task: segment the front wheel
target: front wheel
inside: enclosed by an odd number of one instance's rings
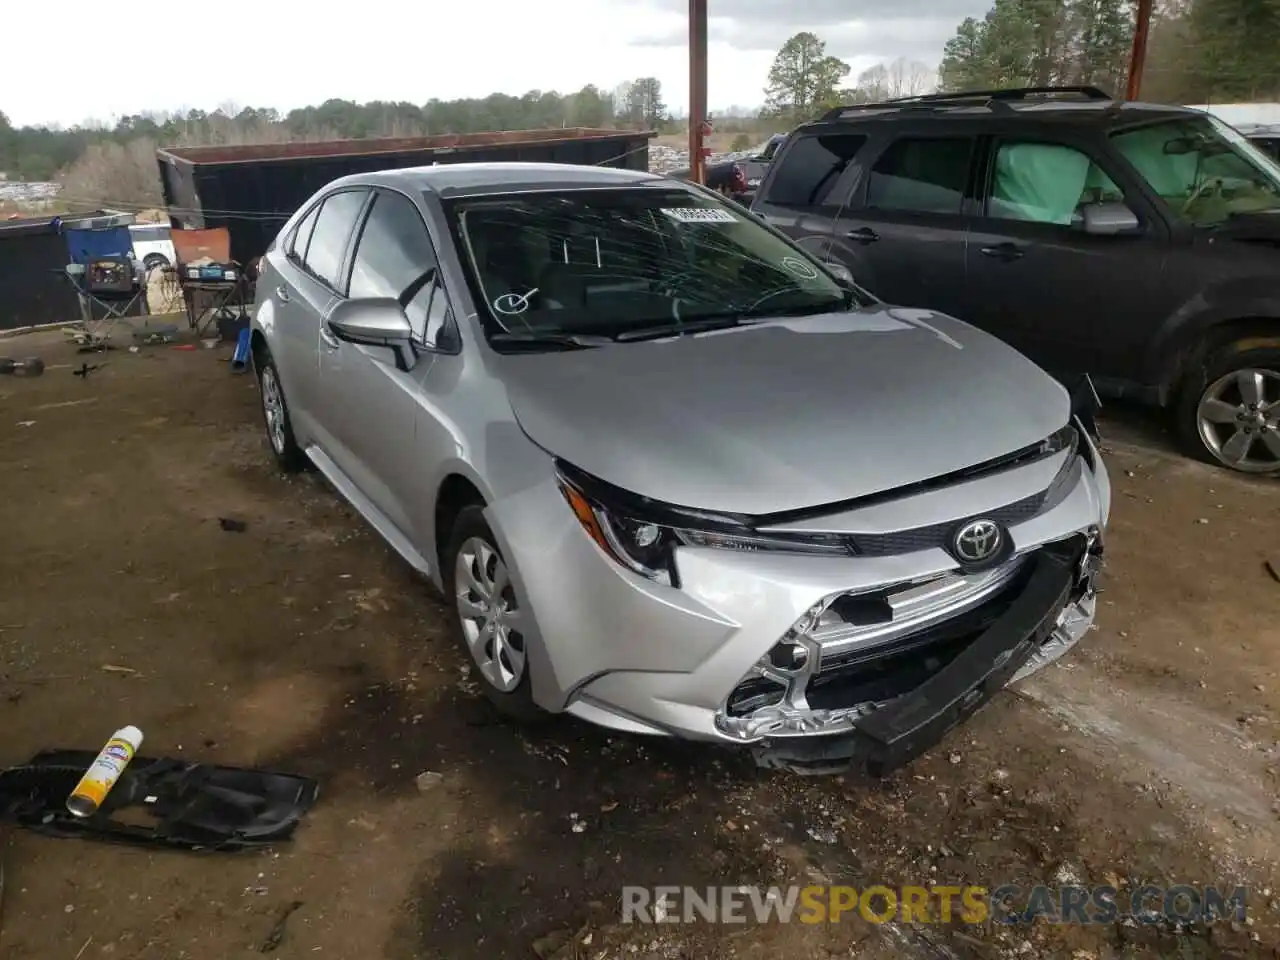
[[[258,375],[264,421],[268,441],[280,469],[287,473],[297,472],[305,466],[306,458],[295,438],[284,393],[277,368],[269,353],[264,349],[257,359]]]
[[[528,612],[518,595],[505,560],[478,504],[461,509],[453,528],[442,571],[448,600],[453,604],[461,641],[479,675],[484,695],[502,713],[516,720],[533,721],[547,716],[532,700],[527,633]]]
[[[1269,340],[1267,346],[1240,340],[1227,345],[1211,356],[1201,371],[1190,379],[1184,389],[1176,413],[1178,431],[1189,454],[1208,462],[1219,464],[1244,473],[1263,475],[1280,472],[1280,341]]]

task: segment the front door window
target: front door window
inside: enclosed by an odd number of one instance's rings
[[[1112,134],[1112,143],[1180,219],[1195,226],[1215,226],[1238,214],[1280,211],[1280,166],[1235,130],[1206,114],[1156,122]]]

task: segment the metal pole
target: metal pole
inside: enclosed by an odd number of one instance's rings
[[[1133,102],[1139,99],[1142,76],[1144,70],[1150,22],[1153,4],[1152,0],[1138,0],[1134,35],[1129,66],[1126,99]]]
[[[690,91],[689,132],[690,175],[692,181],[701,184],[705,182],[705,177],[703,125],[707,115],[707,0],[689,0],[689,58],[690,68],[689,87]]]

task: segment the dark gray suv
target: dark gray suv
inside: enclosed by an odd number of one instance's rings
[[[1133,397],[1170,409],[1188,452],[1247,473],[1280,472],[1280,165],[1241,134],[1200,110],[1114,100],[1097,88],[1073,86],[936,95],[839,108],[795,130],[772,165],[751,209],[825,259],[846,264],[860,284],[888,302],[943,311],[996,334],[1056,375],[1091,374],[1101,394]]]

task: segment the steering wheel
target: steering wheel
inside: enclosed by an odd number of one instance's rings
[[[1193,204],[1203,199],[1214,198],[1222,199],[1223,181],[1220,177],[1205,180],[1201,187],[1194,190],[1181,207],[1180,214],[1185,215]]]

